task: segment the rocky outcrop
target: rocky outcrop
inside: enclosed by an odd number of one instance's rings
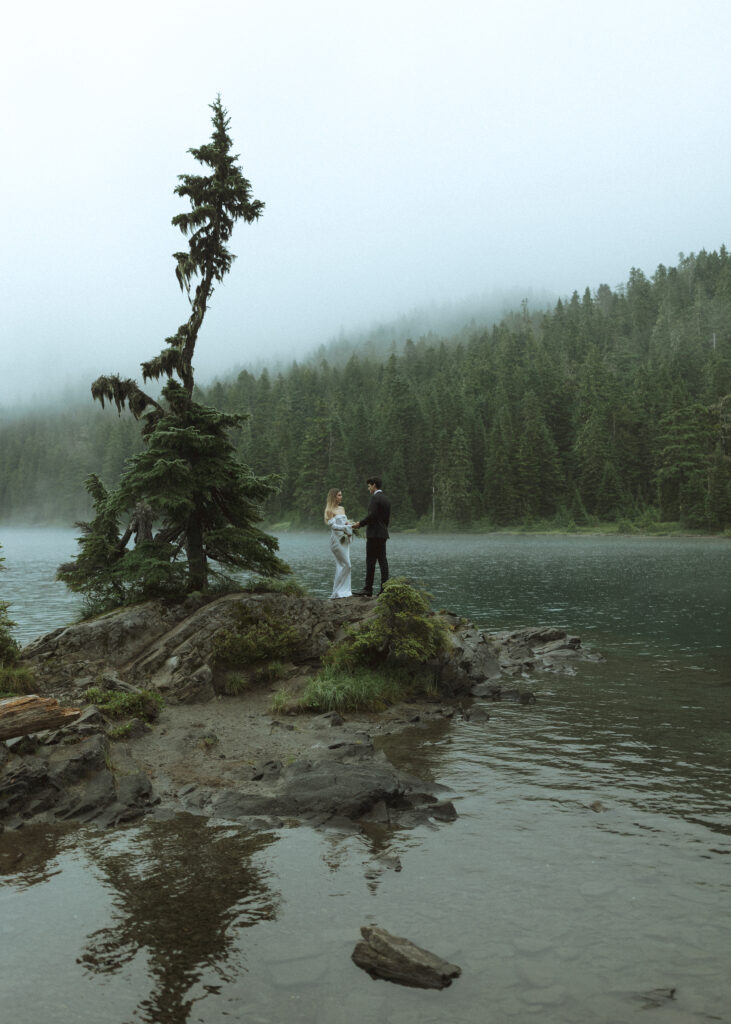
[[[362,940],[357,944],[352,955],[353,962],[374,977],[387,980],[407,986],[431,989],[442,989],[451,985],[452,980],[462,974],[459,967],[416,945],[408,939],[392,935],[384,929],[374,926],[361,927]]]
[[[237,789],[230,789],[214,795],[204,794],[202,806],[213,816],[233,820],[264,816],[305,821],[316,825],[335,824],[339,822],[414,825],[432,820],[444,822],[457,818],[453,803],[439,799],[439,794],[447,790],[400,772],[383,760],[373,757],[371,753],[357,762],[335,757],[317,760],[299,759],[282,772],[280,785],[266,795],[243,793]]]
[[[286,652],[286,660],[292,671],[317,671],[324,652],[352,626],[364,621],[374,613],[375,602],[360,600],[326,601],[274,593],[232,594],[207,602],[193,598],[174,608],[157,601],[117,611],[93,620],[59,629],[31,643],[22,651],[23,661],[33,669],[43,691],[70,698],[95,684],[111,689],[138,687],[159,691],[168,702],[206,702],[224,689],[226,675],[231,671],[255,674],[257,662],[227,665],[216,658],[216,644],[222,635],[240,632],[242,614],[250,622],[267,622],[275,629],[295,635]],[[559,629],[528,629],[492,634],[447,613],[441,613],[450,629],[452,651],[433,666],[440,689],[445,696],[460,696],[507,676],[523,676],[541,669],[572,672],[572,663],[587,656],[578,639]]]
[[[251,767],[245,763],[234,764],[226,774],[216,776],[213,766],[198,772],[202,781],[186,784],[166,794],[165,808],[234,821],[265,818],[269,821],[295,820],[316,825],[366,826],[370,824],[411,826],[425,822],[451,822],[457,815],[444,787],[412,777],[396,769],[375,749],[370,735],[349,726],[338,716],[324,716],[331,724],[315,720],[307,730],[288,730],[290,749],[305,748],[308,753],[285,766],[278,758],[261,759]],[[0,744],[0,823],[12,828],[31,822],[92,822],[107,825],[130,821],[152,810],[161,800],[147,774],[130,768],[104,733],[110,723],[95,707],[89,707],[77,722],[66,728]],[[201,745],[212,753],[218,749],[218,737],[210,730],[201,737],[189,734],[186,741],[189,761]],[[322,728],[333,729],[325,743],[320,738]]]
[[[373,612],[373,603],[361,601],[329,601],[273,593],[230,594],[209,602],[193,598],[174,608],[157,601],[118,610],[98,618],[59,629],[30,643],[22,652],[23,661],[32,668],[45,691],[72,693],[98,683],[111,682],[110,688],[120,689],[119,683],[156,690],[169,701],[193,702],[210,700],[219,692],[228,666],[216,663],[215,650],[217,637],[240,630],[242,612],[253,621],[267,621],[282,630],[293,629],[298,637],[286,655],[293,665],[316,665],[329,646],[344,635],[344,626],[364,620]],[[255,663],[237,666],[238,672],[256,669]]]
[[[26,647],[21,656],[39,680],[39,690],[74,706],[84,705],[87,688],[133,692],[143,687],[164,694],[168,715],[189,716],[187,731],[175,732],[175,722],[151,729],[137,720],[118,727],[95,706],[88,706],[73,724],[0,743],[0,822],[14,828],[28,821],[93,821],[110,825],[138,817],[162,802],[166,808],[236,820],[262,817],[326,824],[348,822],[358,827],[452,821],[457,812],[440,787],[408,776],[376,752],[367,730],[334,714],[306,719],[306,726],[272,716],[266,691],[255,715],[250,714],[255,697],[220,698],[232,670],[253,681],[262,664],[256,649],[239,643],[242,629],[266,638],[271,650],[280,634],[286,641],[286,664],[279,666],[285,677],[302,680],[320,668],[323,654],[347,629],[373,615],[377,603],[360,599],[331,601],[266,593],[229,595],[209,602],[191,599],[177,608],[154,602],[57,630]],[[577,638],[555,629],[529,629],[491,634],[453,615],[441,613],[449,629],[452,650],[431,665],[442,705],[398,712],[391,720],[392,730],[423,727],[428,720],[489,722],[484,700],[533,704],[537,698],[521,684],[541,670],[570,672],[578,659],[589,657]],[[249,651],[239,664],[231,664],[232,652]],[[369,730],[381,731],[378,719]]]
[[[82,822],[94,821],[104,825],[117,824],[135,819],[146,813],[154,804],[151,781],[143,772],[119,777],[107,766],[108,742],[102,733],[96,732],[71,744],[46,742],[53,737],[40,737],[41,742],[33,743],[26,737],[5,744],[5,763],[0,759],[0,822],[9,827],[18,827],[30,821],[57,822],[73,821]],[[74,735],[70,732],[63,738],[71,739]]]

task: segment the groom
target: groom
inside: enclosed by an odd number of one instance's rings
[[[366,525],[366,578],[363,590],[353,592],[358,596],[372,597],[376,562],[378,563],[380,571],[381,593],[384,585],[390,576],[386,554],[386,544],[389,537],[388,527],[390,519],[390,503],[383,493],[381,478],[374,476],[367,479],[367,488],[371,496],[366,517],[353,525],[355,530]]]

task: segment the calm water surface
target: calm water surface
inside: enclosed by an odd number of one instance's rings
[[[111,832],[33,828],[0,837],[0,990],[4,1015],[18,1024],[83,1022],[109,1024],[246,1021],[523,1022],[630,1022],[702,1022],[731,1020],[729,723],[731,716],[728,585],[731,549],[727,541],[650,538],[419,537],[395,535],[390,545],[391,570],[428,585],[436,602],[493,629],[542,624],[565,626],[607,657],[603,663],[579,666],[574,677],[539,676],[529,682],[540,698],[534,707],[491,706],[488,724],[441,723],[411,737],[388,740],[388,756],[408,769],[450,785],[460,817],[449,826],[397,831],[375,828],[366,836],[298,828],[249,833],[239,827],[182,816]],[[8,570],[0,585],[24,640],[71,619],[75,603],[52,579],[55,565],[74,552],[73,531],[0,530]],[[377,923],[459,963],[464,975],[440,994],[373,981],[349,961],[361,924]],[[288,534],[281,538],[282,554],[313,593],[328,596],[332,577],[326,537]],[[353,547],[356,586],[361,582],[364,546]]]

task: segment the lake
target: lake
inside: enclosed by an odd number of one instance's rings
[[[415,734],[386,740],[388,755],[403,768],[449,785],[460,818],[450,825],[402,830],[374,828],[366,836],[297,828],[249,832],[237,826],[182,816],[108,832],[30,828],[0,836],[0,921],[3,1011],[14,1023],[169,1024],[225,1022],[514,1022],[623,1024],[647,1008],[661,1023],[728,1021],[731,992],[729,727],[731,723],[731,652],[729,646],[731,545],[727,540],[629,537],[420,536],[394,534],[388,549],[392,570],[428,587],[437,607],[449,608],[490,629],[556,624],[576,633],[606,661],[578,665],[574,676],[542,675],[525,682],[539,697],[534,707],[491,705],[489,723],[443,722]],[[0,584],[23,641],[72,619],[79,604],[52,580],[56,565],[74,553],[74,531],[0,529],[6,565]],[[361,926],[373,922],[461,965],[463,974],[444,992],[423,992],[372,980],[349,961]],[[323,534],[287,534],[280,538],[282,554],[313,595],[330,593],[332,564]],[[362,583],[364,544],[353,545],[354,585]]]

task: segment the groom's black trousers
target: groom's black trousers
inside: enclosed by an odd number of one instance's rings
[[[364,590],[372,593],[374,581],[376,563],[378,563],[381,580],[381,589],[389,577],[389,569],[386,554],[387,538],[366,538],[366,577]]]

